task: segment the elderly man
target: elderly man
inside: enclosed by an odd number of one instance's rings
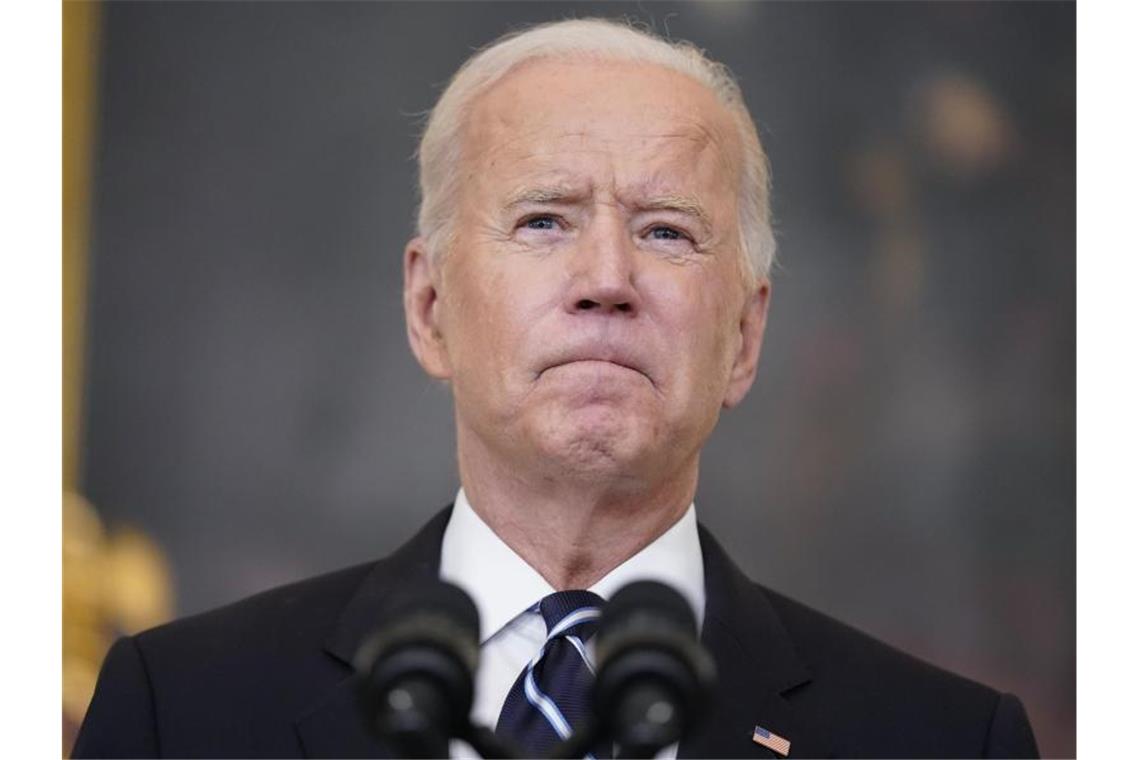
[[[75,751],[77,755],[264,756],[362,756],[384,752],[358,718],[349,682],[351,657],[401,585],[415,577],[439,576],[467,590],[481,614],[481,649],[472,719],[509,736],[535,755],[544,752],[577,721],[582,699],[544,658],[559,644],[582,673],[589,671],[588,626],[566,627],[632,579],[655,579],[677,588],[693,605],[703,641],[720,673],[713,701],[695,730],[666,756],[1030,756],[1037,750],[1020,701],[920,662],[747,580],[695,518],[700,453],[722,410],[739,403],[755,380],[769,302],[773,237],[769,226],[767,165],[754,124],[729,73],[697,51],[609,21],[585,20],[550,24],[502,39],[466,62],[434,108],[419,151],[422,198],[418,234],[404,250],[404,300],[410,345],[426,373],[451,385],[454,401],[461,488],[454,503],[390,558],[285,588],[120,641],[110,653]]]

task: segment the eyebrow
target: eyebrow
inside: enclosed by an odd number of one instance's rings
[[[668,194],[654,197],[633,204],[637,209],[649,211],[658,210],[671,211],[696,218],[704,226],[709,229],[713,227],[711,218],[702,205],[692,196]]]
[[[510,194],[504,207],[512,208],[529,203],[574,202],[583,200],[587,194],[578,189],[565,185],[527,187]]]

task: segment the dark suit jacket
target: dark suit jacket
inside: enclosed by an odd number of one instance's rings
[[[229,606],[119,640],[109,652],[73,753],[75,757],[346,757],[383,756],[385,750],[368,735],[358,714],[349,679],[356,646],[383,616],[394,589],[413,577],[437,577],[442,536],[451,510],[445,510],[389,558],[266,592]],[[679,747],[681,757],[775,757],[771,751],[751,741],[757,725],[789,740],[791,757],[1030,757],[1038,751],[1020,700],[928,665],[748,580],[702,526],[700,536],[706,572],[707,604],[702,639],[718,666],[718,688],[703,722]]]

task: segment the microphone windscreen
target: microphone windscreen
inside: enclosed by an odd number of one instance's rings
[[[381,622],[359,647],[355,660],[359,704],[367,727],[392,749],[396,756],[437,757],[446,755],[448,738],[465,732],[473,699],[474,677],[479,655],[479,615],[472,599],[457,586],[438,581],[406,585],[380,612]]]
[[[402,620],[439,617],[447,619],[451,624],[477,639],[479,634],[479,616],[475,604],[469,595],[458,586],[439,580],[429,582],[411,584],[398,591],[385,611],[385,617],[389,620]]]
[[[715,675],[711,660],[698,641],[695,615],[688,601],[676,590],[659,582],[641,581],[627,585],[615,593],[604,608],[596,637],[596,676],[594,688],[594,711],[604,733],[618,743],[627,757],[652,757],[665,746],[680,740],[702,710]]]
[[[647,625],[667,625],[679,633],[696,638],[697,634],[696,617],[688,601],[677,591],[668,585],[655,581],[638,581],[620,588],[606,604],[599,625],[598,635],[601,640],[612,631],[642,622]]]

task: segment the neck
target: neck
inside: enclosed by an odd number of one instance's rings
[[[547,473],[530,474],[495,457],[490,451],[470,441],[460,441],[458,456],[460,479],[473,509],[503,541],[557,590],[588,588],[669,529],[682,517],[695,496],[699,458],[672,469],[673,475],[645,482],[627,477],[558,479]]]

